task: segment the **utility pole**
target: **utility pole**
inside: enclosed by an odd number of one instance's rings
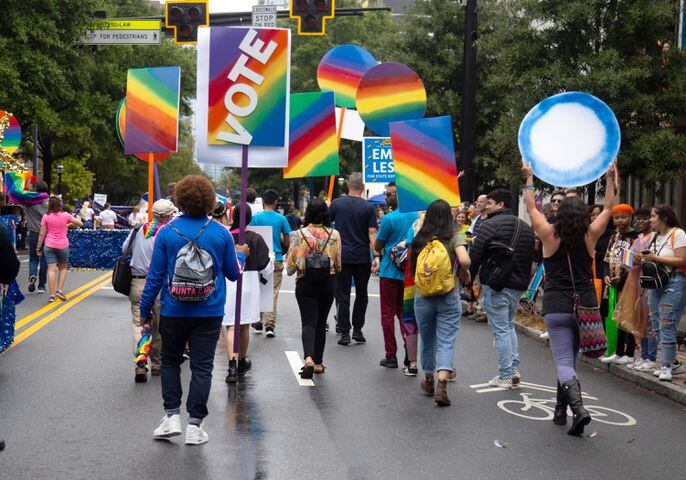
[[[38,125],[34,122],[33,129],[33,174],[36,179],[38,176]]]
[[[474,201],[474,161],[476,153],[476,120],[477,56],[476,46],[477,34],[477,0],[467,0],[465,14],[464,61],[464,77],[462,97],[462,117],[460,137],[461,139],[460,152],[463,174],[460,193],[463,200]]]

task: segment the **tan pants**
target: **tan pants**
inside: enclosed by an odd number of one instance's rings
[[[132,281],[129,297],[131,304],[133,335],[133,351],[135,355],[138,343],[141,339],[142,327],[140,313],[140,303],[146,280],[135,278]],[[154,304],[152,311],[152,341],[150,353],[150,365],[154,367],[160,367],[161,337],[159,332],[160,304],[158,300]]]
[[[261,315],[264,326],[268,326],[275,327],[277,310],[278,296],[282,282],[283,270],[284,269],[283,262],[275,262],[273,275],[274,281],[273,304],[273,308],[272,312],[266,312]]]

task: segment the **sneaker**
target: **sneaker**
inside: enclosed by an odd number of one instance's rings
[[[521,373],[519,369],[520,368],[514,368],[513,371],[512,384],[514,385],[518,385],[521,381]]]
[[[404,367],[402,370],[403,375],[408,376],[417,376],[418,374],[418,368]]]
[[[363,334],[361,330],[353,330],[352,338],[355,342],[360,343],[366,343],[366,339],[363,335]]]
[[[261,321],[257,322],[251,323],[251,327],[256,334],[260,334],[263,333],[263,325]]]
[[[661,381],[666,381],[671,382],[672,378],[672,370],[671,368],[667,366],[663,366],[660,371],[660,373],[658,377],[660,382]]]
[[[339,345],[347,346],[348,345],[351,343],[351,339],[349,334],[347,333],[342,333],[340,338],[337,343]]]
[[[601,362],[607,364],[609,364],[614,362],[619,358],[616,354],[612,354],[614,355],[607,356],[600,359]]]
[[[636,370],[638,366],[639,367],[644,363],[644,359],[639,359],[641,358],[637,359],[632,363],[626,365],[627,368],[632,370]]]
[[[36,289],[37,276],[35,275],[31,275],[29,280],[28,291],[28,292],[33,293]]]
[[[657,367],[656,369],[652,371],[652,375],[656,377],[659,377],[662,372],[662,367],[659,367],[655,366]]]
[[[511,378],[509,379],[505,379],[498,376],[496,376],[489,380],[488,385],[492,387],[496,387],[508,389],[511,389],[513,385],[513,382]]]
[[[266,326],[264,330],[267,337],[271,338],[275,337],[275,330],[273,326]]]
[[[539,338],[544,339],[549,339],[549,332],[546,331],[546,332],[541,333],[539,336]]]
[[[676,363],[671,366],[671,370],[672,374],[677,375],[682,373],[686,371],[686,367],[683,362],[681,362],[677,361]]]
[[[56,297],[54,295],[50,295],[48,298],[48,303],[52,303],[56,301]]]
[[[612,363],[618,365],[628,365],[635,362],[633,361],[635,361],[634,357],[630,357],[625,355],[614,360]]]
[[[189,360],[190,358],[190,352],[188,347],[186,347],[182,355],[185,360]]]
[[[58,298],[63,301],[66,301],[67,299],[66,295],[61,291],[57,291],[56,294],[57,298]]]
[[[155,365],[151,366],[151,375],[153,376],[157,376],[161,375],[161,367],[158,365]]]
[[[384,357],[379,363],[380,366],[390,368],[398,368],[398,362],[396,357]]]
[[[46,289],[43,285],[43,287],[39,286],[36,291],[37,294],[42,294],[46,293]]]
[[[487,316],[484,312],[478,311],[474,316],[474,321],[477,323],[486,323],[488,319],[487,320]]]
[[[208,434],[203,430],[202,424],[199,426],[189,424],[187,428],[185,443],[187,445],[198,445],[203,444],[208,442]]]
[[[182,434],[181,421],[179,414],[175,414],[170,416],[165,415],[161,422],[160,426],[153,431],[154,438],[159,439],[164,439],[174,437]]]
[[[647,359],[642,361],[642,363],[634,368],[636,371],[645,372],[651,372],[655,369],[656,365],[654,361],[648,360]]]
[[[143,367],[136,367],[135,370],[135,382],[138,383],[143,383],[147,382],[147,368]]]

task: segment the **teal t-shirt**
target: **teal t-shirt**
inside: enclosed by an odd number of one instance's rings
[[[283,255],[281,237],[282,233],[287,236],[291,231],[290,226],[285,216],[282,215],[277,212],[264,210],[253,217],[250,223],[251,226],[268,226],[272,227],[273,239],[273,248],[275,255],[275,261],[279,262],[283,262]]]
[[[384,216],[376,238],[380,241],[384,242],[384,253],[381,260],[379,277],[400,280],[404,280],[404,273],[394,265],[390,257],[390,250],[407,237],[408,230],[418,218],[417,212],[400,213],[398,210]]]

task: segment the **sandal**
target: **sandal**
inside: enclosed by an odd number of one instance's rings
[[[314,370],[314,363],[306,363],[302,368],[300,372],[300,377],[303,379],[311,379],[313,378]]]
[[[321,374],[325,373],[326,369],[326,366],[322,364],[315,364],[314,367],[314,374]]]

